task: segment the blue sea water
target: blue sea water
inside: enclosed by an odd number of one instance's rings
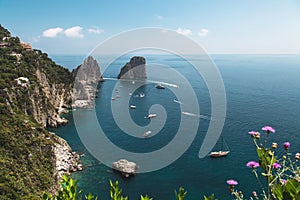
[[[72,113],[65,115],[71,122],[67,125],[53,130],[56,134],[66,139],[74,150],[84,155],[82,159],[85,169],[72,175],[79,180],[79,188],[99,195],[101,199],[109,199],[109,180],[119,180],[124,195],[128,195],[130,199],[139,199],[139,194],[147,194],[155,199],[173,199],[174,190],[182,186],[188,191],[187,199],[200,199],[205,195],[215,194],[218,199],[235,199],[230,194],[226,183],[226,179],[236,179],[239,183],[237,188],[243,191],[246,197],[251,196],[252,191],[260,191],[255,178],[250,169],[246,167],[246,162],[257,159],[255,149],[248,131],[253,130],[260,131],[262,126],[271,125],[277,130],[270,138],[279,144],[278,153],[283,154],[281,146],[282,142],[291,141],[291,152],[300,151],[300,69],[300,55],[213,55],[212,58],[220,72],[225,85],[227,100],[227,111],[225,123],[222,134],[232,152],[226,157],[215,159],[208,157],[198,159],[198,153],[209,124],[209,120],[200,120],[197,135],[189,149],[176,161],[163,169],[153,172],[138,174],[130,179],[125,179],[95,159],[87,152],[79,137],[72,119]],[[129,151],[140,152],[148,152],[162,147],[172,140],[178,128],[178,121],[180,117],[179,105],[172,102],[175,97],[169,89],[163,90],[156,90],[153,84],[149,84],[139,89],[138,93],[142,91],[146,94],[144,98],[132,98],[131,102],[142,110],[130,110],[130,114],[135,123],[141,126],[147,125],[144,116],[151,105],[158,103],[164,106],[168,113],[172,113],[174,117],[167,122],[162,132],[169,134],[158,134],[148,140],[141,140],[133,139],[119,130],[112,117],[110,105],[111,97],[116,80],[107,80],[99,85],[100,92],[95,102],[97,116],[109,139],[119,146]],[[155,62],[168,65],[177,70],[187,78],[192,86],[197,96],[202,115],[211,116],[211,100],[205,83],[185,61],[173,55],[146,55],[147,62]],[[75,56],[57,55],[52,57],[56,62],[71,69],[83,62],[84,56]],[[125,56],[112,63],[109,69],[104,72],[104,77],[116,77],[120,69],[131,57]],[[194,55],[187,58],[202,61],[199,57]],[[89,119],[82,118],[82,122],[89,126]],[[99,58],[100,67],[101,69],[101,58]]]

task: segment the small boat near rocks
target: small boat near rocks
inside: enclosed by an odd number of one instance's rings
[[[165,87],[163,85],[159,84],[158,83],[155,87],[158,89],[165,89]]]

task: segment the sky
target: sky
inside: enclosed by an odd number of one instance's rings
[[[117,34],[133,29],[147,27],[155,27],[173,30],[190,38],[198,43],[210,54],[300,54],[300,0],[294,0],[187,0],[131,0],[126,1],[80,0],[20,0],[0,0],[0,23],[11,32],[13,36],[19,36],[22,41],[28,42],[35,48],[40,49],[49,54],[88,54],[98,44]]]

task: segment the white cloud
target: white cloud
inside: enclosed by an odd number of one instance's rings
[[[189,29],[185,29],[179,28],[175,31],[178,33],[186,36],[192,35],[192,31]]]
[[[207,35],[209,31],[206,29],[201,29],[198,33],[199,36],[207,36]]]
[[[58,34],[63,33],[63,29],[59,27],[55,27],[57,28],[50,28],[44,31],[43,30],[42,36],[45,37],[53,38],[57,36]]]
[[[73,38],[83,38],[84,36],[81,32],[83,28],[79,26],[76,26],[69,28],[64,31],[65,36]]]
[[[102,29],[96,28],[98,27],[92,27],[94,28],[89,28],[88,31],[90,33],[96,34],[100,34],[105,31]]]
[[[155,15],[155,17],[157,20],[161,20],[165,18],[164,17],[160,15]]]

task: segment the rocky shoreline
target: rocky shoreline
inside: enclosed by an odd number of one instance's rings
[[[83,170],[83,166],[80,162],[80,157],[76,152],[72,151],[72,150],[68,143],[63,139],[57,136],[56,136],[55,140],[56,142],[53,148],[53,150],[55,157],[55,170],[54,174],[59,182],[64,174],[69,175],[73,172],[79,171]]]

